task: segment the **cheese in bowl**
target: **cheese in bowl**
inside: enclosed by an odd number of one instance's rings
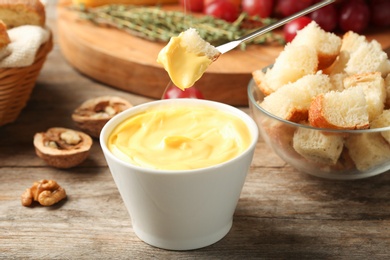
[[[251,141],[249,129],[239,117],[208,106],[190,105],[185,106],[172,104],[168,106],[160,106],[145,110],[126,119],[114,129],[108,140],[108,147],[113,154],[122,160],[141,167],[168,170],[180,170],[204,168],[227,161],[237,156],[247,149]]]

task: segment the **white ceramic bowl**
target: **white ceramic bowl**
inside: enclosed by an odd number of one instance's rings
[[[109,167],[118,189],[130,215],[135,233],[140,239],[153,246],[173,250],[187,250],[205,247],[218,241],[228,233],[232,225],[233,216],[245,179],[250,167],[258,136],[258,129],[256,124],[250,116],[238,109],[228,105],[211,101],[195,99],[169,99],[146,103],[129,109],[112,118],[103,128],[100,137],[100,143]],[[107,141],[110,134],[117,125],[131,116],[154,106],[158,106],[163,104],[198,105],[213,107],[240,117],[249,129],[251,137],[250,146],[240,155],[226,162],[206,168],[191,170],[157,170],[139,167],[123,161],[114,156],[107,147]]]
[[[257,87],[252,79],[249,83],[248,88],[248,96],[251,113],[259,128],[260,133],[262,137],[278,156],[299,171],[323,178],[345,180],[366,178],[380,174],[390,170],[390,153],[386,154],[376,154],[368,149],[365,151],[367,160],[374,160],[373,165],[367,169],[358,169],[353,161],[348,154],[348,151],[343,150],[342,154],[336,164],[332,165],[321,163],[303,156],[294,149],[293,141],[294,133],[300,130],[312,131],[318,133],[333,135],[343,136],[345,141],[348,138],[366,138],[368,142],[372,137],[372,141],[380,139],[379,135],[390,131],[390,127],[374,129],[360,130],[330,130],[317,128],[288,121],[271,114],[259,105],[265,97]]]

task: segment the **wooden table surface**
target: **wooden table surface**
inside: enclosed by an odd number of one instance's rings
[[[353,181],[333,181],[321,179],[297,172],[275,155],[260,138],[254,159],[236,210],[232,229],[222,240],[206,248],[190,251],[168,251],[152,247],[139,240],[135,235],[127,212],[112,178],[96,138],[89,157],[81,166],[66,170],[52,168],[34,154],[33,135],[50,127],[62,127],[75,128],[71,116],[72,111],[86,99],[103,95],[118,95],[126,98],[135,105],[150,101],[146,98],[118,90],[93,81],[72,68],[64,59],[56,41],[55,46],[42,70],[28,105],[14,123],[0,127],[0,259],[196,259],[376,259],[390,259],[390,174],[386,173],[369,179]],[[35,181],[46,178],[56,180],[67,190],[68,198],[53,207],[22,207],[20,200],[21,193]],[[55,28],[54,13],[49,13],[49,25]],[[245,106],[243,110],[249,112]]]

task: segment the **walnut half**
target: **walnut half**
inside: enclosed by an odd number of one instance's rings
[[[120,97],[112,96],[103,96],[91,99],[90,99],[81,104],[72,114],[72,118],[78,127],[93,137],[98,138],[103,127],[112,117],[128,108],[132,107],[132,104],[126,100]]]
[[[93,143],[92,138],[88,135],[82,132],[64,128],[57,127],[53,128],[49,128],[46,132],[35,133],[33,142],[35,147],[36,154],[50,165],[57,168],[70,168],[80,164],[88,157],[90,149]]]
[[[65,189],[60,186],[56,181],[43,179],[39,181],[34,182],[32,186],[24,191],[21,197],[21,202],[23,206],[29,206],[35,201],[39,202],[43,206],[50,206],[55,204],[63,199],[67,197]]]

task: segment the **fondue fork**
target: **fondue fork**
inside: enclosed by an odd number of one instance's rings
[[[215,48],[222,54],[223,54],[235,48],[242,43],[249,40],[273,30],[295,19],[305,15],[321,8],[325,6],[335,2],[337,0],[326,0],[317,3],[290,16],[284,18],[276,22],[261,28],[241,37],[239,39],[223,44]],[[162,97],[164,99],[165,94],[170,87],[175,85],[170,81],[164,90]]]
[[[242,43],[252,39],[256,37],[271,31],[295,19],[305,15],[323,7],[330,4],[335,2],[337,0],[326,0],[317,3],[292,15],[284,18],[276,22],[261,28],[241,37],[238,39],[224,44],[217,47],[215,48],[222,54],[223,54],[235,48]]]

